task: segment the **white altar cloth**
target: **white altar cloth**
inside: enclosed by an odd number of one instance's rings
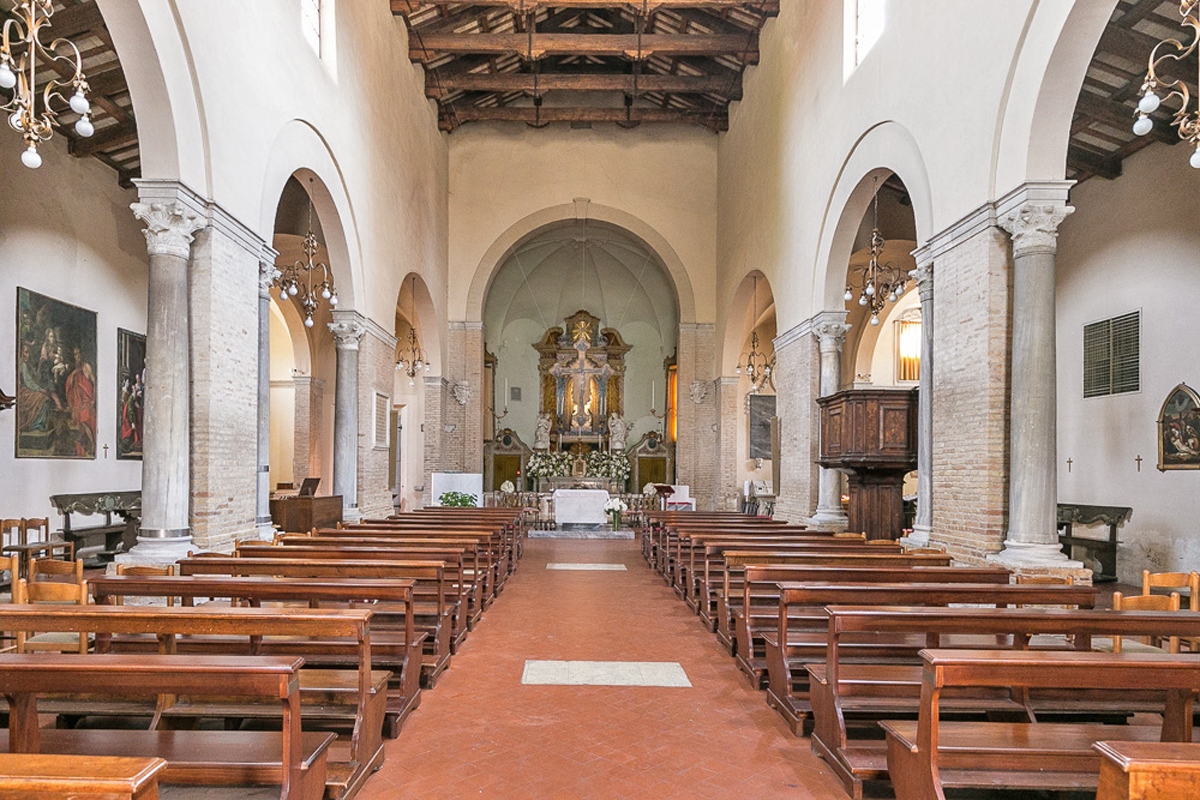
[[[560,527],[567,525],[602,525],[609,521],[603,507],[611,497],[607,491],[591,489],[558,489],[553,492],[556,525]]]

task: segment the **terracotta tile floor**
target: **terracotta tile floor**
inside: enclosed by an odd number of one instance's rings
[[[360,798],[454,798],[472,796],[503,798],[846,798],[844,791],[804,740],[794,738],[759,692],[751,689],[731,661],[681,600],[645,564],[635,541],[529,540],[521,566],[433,691],[429,691],[397,740],[387,743],[385,765],[365,785]],[[693,688],[562,686],[521,686],[525,659],[592,661],[678,661],[684,668]],[[546,563],[625,563],[629,571],[557,571],[545,569]]]

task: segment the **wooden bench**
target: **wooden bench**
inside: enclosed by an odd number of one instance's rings
[[[944,787],[978,787],[1035,790],[1086,790],[1097,788],[1101,757],[1092,747],[1098,741],[1154,742],[1191,742],[1193,694],[1200,688],[1200,661],[1164,654],[959,651],[961,650],[924,650],[919,720],[882,722],[887,738],[888,770],[898,800],[941,800]],[[940,719],[941,697],[946,691],[961,687],[1007,690],[1065,686],[1111,690],[1117,703],[1123,690],[1152,686],[1165,692],[1162,725],[1124,725],[1044,723],[957,722]]]
[[[311,608],[347,607],[366,602],[373,613],[370,656],[372,668],[392,673],[383,728],[387,738],[395,738],[409,715],[421,704],[420,681],[424,632],[415,632],[413,581],[404,579],[376,580],[361,578],[186,576],[140,576],[120,575],[97,577],[88,585],[97,604],[115,605],[127,597],[180,599],[184,606],[193,606],[196,599],[220,598],[248,602],[252,608],[272,603],[297,604]],[[307,639],[300,643],[272,638],[257,643],[257,653],[272,655],[304,655],[308,667],[334,667],[359,669],[361,654],[357,643],[335,639]],[[145,636],[116,639],[108,646],[115,651],[154,650],[157,639]],[[181,648],[184,652],[197,647],[212,647],[214,643],[185,642]],[[346,712],[333,708],[333,719]]]
[[[1171,800],[1200,797],[1200,743],[1104,741],[1092,746],[1102,758],[1096,800]]]
[[[158,800],[158,775],[168,764],[161,758],[81,756],[18,753],[0,753],[0,796],[14,800],[47,800],[64,797],[73,798],[99,797],[103,800]]]
[[[767,704],[781,714],[795,734],[800,735],[804,724],[811,719],[811,707],[808,695],[808,674],[804,664],[824,662],[828,637],[824,616],[818,617],[815,623],[800,629],[792,625],[793,617],[789,608],[781,617],[779,583],[827,584],[924,583],[967,583],[1000,585],[1009,583],[1010,572],[996,568],[960,567],[810,567],[800,565],[746,565],[741,615],[751,618],[756,626],[767,622],[757,620],[761,613],[769,614],[774,626],[761,633],[767,672]],[[864,643],[862,648],[871,655],[888,653],[896,643],[884,640]],[[797,617],[804,618],[804,612],[798,612]]]
[[[115,639],[133,643],[132,650],[143,646],[144,637],[155,636],[158,654],[186,654],[185,663],[212,654],[239,653],[231,659],[259,656],[270,641],[272,649],[291,648],[286,657],[293,660],[317,643],[338,639],[357,651],[354,670],[305,669],[298,677],[296,703],[303,703],[309,714],[306,719],[350,732],[333,747],[324,779],[331,798],[350,797],[383,761],[382,729],[386,708],[389,672],[372,670],[370,622],[374,612],[368,609],[274,609],[92,605],[83,607],[0,605],[0,627],[7,629],[36,627],[46,631],[94,633],[96,654],[108,657]],[[114,706],[98,696],[109,693],[87,682],[74,684],[74,692],[85,686],[89,697],[56,699],[46,707],[70,719],[85,715],[152,716],[151,725],[187,726],[202,718],[277,718],[279,711],[263,704],[212,702],[202,696],[189,700],[168,695]],[[81,662],[103,660],[92,656],[75,656]],[[148,653],[128,654],[129,659],[147,658]]]
[[[1158,632],[1185,634],[1200,627],[1200,613],[1160,612],[1119,612],[1090,609],[1034,608],[828,606],[824,611],[828,618],[828,641],[824,662],[809,663],[810,691],[814,721],[812,748],[826,760],[852,796],[860,797],[862,781],[886,778],[885,743],[877,739],[876,721],[906,714],[917,715],[922,674],[919,650],[927,646],[958,647],[966,643],[977,649],[1019,649],[1029,647],[1088,650],[1093,636],[1134,635]],[[1070,683],[1031,690],[1023,700],[1022,718],[1075,719],[1124,719],[1123,713],[1113,703],[1109,693],[1077,688]],[[1161,705],[1161,695],[1151,688],[1124,690],[1122,700],[1128,710],[1153,710]],[[970,695],[943,697],[943,706],[961,715],[994,712],[998,707],[993,696],[990,709]],[[849,737],[849,724],[856,725],[855,737]]]
[[[731,533],[744,528],[761,528],[787,525],[784,521],[755,517],[729,512],[654,512],[654,516],[649,517],[648,524],[643,535],[643,553],[653,568],[664,574],[668,566],[667,559],[670,538],[678,533],[680,529],[723,529]]]
[[[326,732],[302,732],[298,679],[303,659],[267,657],[88,656],[49,654],[0,654],[0,681],[8,701],[9,720],[0,749],[15,754],[49,754],[92,757],[161,758],[167,762],[159,776],[164,782],[211,784],[282,784],[281,799],[320,800],[325,792],[327,751],[335,736]],[[277,702],[283,731],[260,731],[61,730],[41,728],[38,717],[38,696],[76,692],[82,685],[92,692],[118,696],[151,692],[165,697],[202,695],[218,688],[225,697]]]
[[[413,617],[416,632],[425,634],[422,646],[421,686],[431,688],[450,663],[453,612],[447,601],[444,568],[440,562],[416,561],[328,551],[315,561],[293,548],[277,547],[278,557],[258,557],[198,556],[182,560],[177,564],[180,575],[275,576],[282,578],[349,578],[413,580],[415,584]]]
[[[497,528],[484,526],[466,526],[461,524],[435,525],[426,521],[420,524],[408,523],[403,525],[375,524],[362,523],[345,526],[339,529],[353,536],[378,536],[428,538],[428,537],[457,539],[467,542],[476,542],[488,549],[491,555],[489,562],[495,566],[494,594],[500,593],[515,568],[516,560],[514,555],[513,544],[508,534]],[[330,534],[330,529],[315,529],[316,536]]]

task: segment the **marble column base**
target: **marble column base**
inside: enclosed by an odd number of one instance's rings
[[[914,524],[911,535],[906,537],[902,537],[899,541],[906,547],[930,547],[930,537],[932,530],[931,526],[926,526]]]
[[[1043,568],[1041,567],[1074,570],[1081,570],[1085,568],[1083,563],[1068,558],[1057,543],[1028,543],[1007,539],[1003,551],[986,557],[989,563],[1012,568]]]
[[[343,509],[343,522],[352,524],[361,522],[363,518],[362,513],[359,507],[356,506]]]
[[[848,518],[845,512],[840,509],[831,509],[818,507],[812,516],[808,518],[807,522],[812,525],[824,529],[845,530],[848,526]]]
[[[256,527],[259,539],[266,542],[273,542],[277,531],[270,520],[258,523]]]
[[[127,553],[118,554],[114,559],[115,563],[130,565],[164,566],[176,563],[180,559],[186,558],[189,552],[197,549],[191,536],[162,538],[155,537],[151,538],[138,536],[138,543]]]

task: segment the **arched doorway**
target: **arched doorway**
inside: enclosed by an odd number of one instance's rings
[[[423,278],[415,273],[409,273],[402,282],[397,297],[393,332],[397,340],[390,426],[388,480],[394,496],[394,507],[400,510],[411,510],[421,503],[425,480],[425,437],[437,437],[436,425],[425,431],[427,386],[432,383],[440,388],[442,370],[441,339],[431,295]]]

